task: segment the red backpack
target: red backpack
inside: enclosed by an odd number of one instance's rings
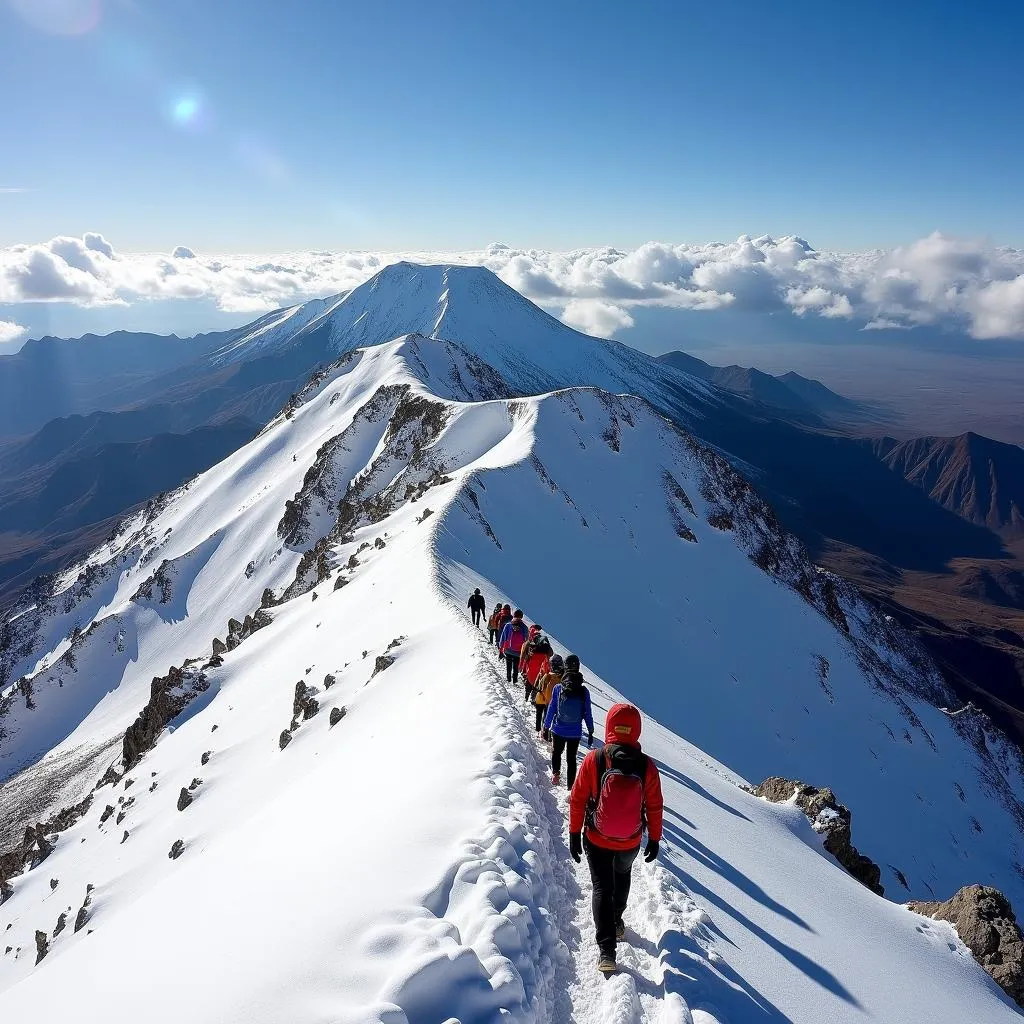
[[[648,758],[639,751],[615,758],[615,753],[625,753],[621,747],[605,747],[596,753],[597,785],[597,797],[590,816],[590,827],[605,838],[618,841],[639,840],[645,826],[645,787]]]

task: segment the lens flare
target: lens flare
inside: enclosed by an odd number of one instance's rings
[[[171,114],[174,121],[183,125],[195,124],[200,114],[200,101],[194,96],[183,96],[173,103]]]
[[[98,26],[102,15],[101,0],[9,0],[11,8],[27,22],[39,30],[59,35],[80,35],[90,32]]]

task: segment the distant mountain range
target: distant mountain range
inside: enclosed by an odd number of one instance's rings
[[[1024,449],[970,432],[954,437],[924,437],[900,442],[888,437],[875,442],[875,451],[888,467],[924,491],[934,501],[970,522],[982,525],[1008,536],[1024,535]]]
[[[1022,510],[1020,449],[979,437],[901,441],[858,437],[874,411],[796,373],[773,376],[745,366],[716,367],[680,351],[654,358],[621,344],[589,338],[546,314],[483,268],[397,264],[352,291],[270,313],[237,331],[183,339],[129,334],[31,342],[18,354],[0,360],[0,472],[0,604],[10,600],[39,573],[52,571],[94,546],[120,515],[212,466],[259,431],[315,371],[353,349],[381,344],[405,332],[472,345],[482,375],[497,372],[496,386],[532,396],[576,385],[639,395],[670,420],[714,445],[756,482],[785,525],[805,542],[816,559],[870,588],[883,581],[880,596],[900,607],[899,580],[912,580],[919,595],[951,581],[987,606],[1020,607],[1020,567],[1003,545],[1017,536]],[[957,679],[984,705],[992,677],[972,651],[991,637],[974,634],[969,652],[956,648]],[[985,707],[997,716],[1019,706],[1020,735],[1024,738],[1024,697],[1013,695],[1024,677],[1011,670],[999,685],[999,701]],[[955,613],[928,604],[928,613],[942,621],[923,632],[937,638]],[[479,381],[444,382],[455,397],[479,391]],[[1005,643],[1007,622],[986,624],[994,643]]]
[[[818,381],[804,377],[792,371],[779,376],[771,375],[757,369],[733,365],[720,368],[682,351],[672,351],[657,357],[658,361],[715,384],[725,390],[771,407],[791,413],[810,414],[827,419],[837,417],[844,419],[865,417],[868,411],[867,406],[837,394]]]

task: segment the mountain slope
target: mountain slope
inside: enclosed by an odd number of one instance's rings
[[[724,367],[715,366],[682,351],[672,351],[657,357],[658,362],[709,381],[726,390],[782,411],[814,415],[827,419],[833,416],[848,417],[866,412],[861,405],[833,392],[818,381],[809,379],[791,371],[779,376],[773,376],[757,369],[732,365]]]
[[[173,369],[198,360],[220,346],[230,335],[225,331],[186,339],[128,332],[117,332],[106,336],[87,335],[79,339],[69,340],[50,337],[28,341],[16,354],[0,355],[0,437],[34,432],[52,418],[111,407],[112,396],[120,390],[133,393],[137,399],[146,395],[148,382]]]
[[[8,687],[0,711],[0,761],[8,843],[30,829],[29,871],[10,873],[0,919],[11,953],[0,957],[0,1010],[5,1018],[136,1020],[142,1004],[150,1021],[524,1021],[851,1020],[1011,1021],[1014,1009],[948,933],[875,896],[841,871],[794,808],[762,804],[735,783],[784,770],[835,787],[854,809],[858,843],[881,863],[887,888],[902,870],[914,894],[990,879],[1019,899],[1021,763],[970,710],[948,715],[934,706],[949,696],[917,647],[836,580],[815,570],[746,483],[709,449],[673,428],[643,401],[585,388],[525,399],[472,351],[416,336],[359,352],[316,375],[254,441],[141,515],[5,622],[2,652]],[[562,799],[546,786],[541,752],[461,610],[467,586],[525,605],[560,645],[580,651],[600,710],[620,692],[657,718],[648,747],[663,766],[670,812],[665,864],[640,868],[624,973],[601,988],[589,963],[588,882],[566,859]],[[37,831],[34,824],[87,796],[103,774],[89,804]],[[329,707],[347,708],[332,727]]]
[[[970,432],[950,438],[925,437],[899,442],[886,438],[876,443],[876,451],[888,467],[922,490],[937,503],[967,520],[1010,536],[1024,535],[1024,449]]]

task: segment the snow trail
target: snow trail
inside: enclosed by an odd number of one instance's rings
[[[698,1011],[704,1015],[695,1017],[680,989],[692,979],[680,970],[682,947],[689,948],[685,956],[696,959],[722,959],[697,942],[711,937],[704,925],[708,916],[672,884],[671,877],[659,864],[645,864],[642,853],[634,867],[629,903],[626,914],[627,937],[617,948],[619,972],[607,979],[596,970],[598,956],[592,914],[592,886],[585,858],[578,866],[572,861],[567,847],[568,789],[551,785],[550,748],[536,735],[531,719],[533,704],[523,705],[522,684],[508,684],[496,666],[489,669],[505,697],[505,705],[519,721],[524,740],[523,752],[540,784],[536,788],[538,806],[548,830],[548,866],[554,899],[549,909],[568,955],[552,974],[558,996],[552,1003],[551,1024],[696,1024],[728,1024],[724,1017],[712,1014],[710,1005]],[[480,637],[486,655],[494,659],[494,650]],[[673,952],[665,942],[673,938],[681,949]],[[712,966],[706,962],[701,965],[705,971]]]

